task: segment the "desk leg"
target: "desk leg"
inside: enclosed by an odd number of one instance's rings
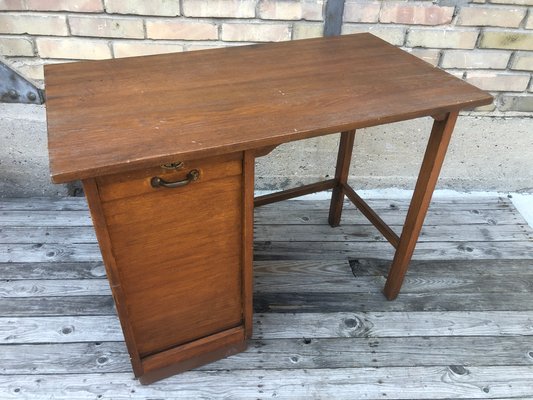
[[[347,183],[348,176],[354,142],[355,130],[354,130],[341,133],[335,176],[335,185],[333,189],[328,220],[331,227],[339,226],[343,207],[344,193],[343,185]]]
[[[389,271],[388,278],[384,290],[385,296],[390,300],[395,299],[399,292],[421,230],[441,168],[457,117],[458,112],[451,112],[442,120],[435,120],[424,157],[406,219],[395,255]]]

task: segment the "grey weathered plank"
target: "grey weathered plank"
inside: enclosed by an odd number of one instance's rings
[[[16,263],[0,263],[0,279],[4,279],[8,280],[15,279],[97,279],[106,277],[105,267],[102,262],[68,262],[64,263],[58,262],[44,262],[40,263],[36,262]]]
[[[0,281],[0,297],[17,297],[15,298],[26,297],[55,296],[98,296],[111,295],[109,284],[106,279],[83,279],[75,280],[72,279],[68,280],[22,280]]]
[[[328,398],[341,400],[358,398],[373,399],[447,399],[520,397],[524,398],[533,396],[533,366],[491,367],[486,366],[472,367],[443,366],[429,367],[360,368],[291,370],[240,370],[211,372],[207,371],[190,371],[143,387],[128,373],[44,375],[18,375],[15,383],[10,375],[0,376],[0,389],[4,394],[6,400],[26,398],[34,400],[47,399],[133,399],[160,398],[169,399],[223,398],[232,399],[264,399],[268,398],[287,399]]]
[[[5,226],[0,228],[0,243],[97,243],[94,229],[92,226],[62,227],[42,227],[38,226],[30,227],[23,227]]]
[[[518,212],[508,209],[496,209],[474,210],[470,212],[466,212],[462,210],[448,210],[439,211],[429,211],[425,220],[425,225],[439,225],[484,224],[494,225],[517,224],[526,225],[526,222]],[[328,211],[327,208],[318,210],[306,211],[308,210],[288,210],[285,212],[271,208],[262,210],[260,208],[255,211],[255,224],[280,225],[295,224],[314,225],[327,224]],[[389,225],[402,225],[405,221],[405,213],[394,210],[376,210],[379,216]],[[366,219],[359,211],[347,208],[342,215],[341,224],[356,224],[367,223]]]
[[[112,342],[65,343],[57,344],[35,344],[1,345],[2,362],[0,366],[0,374],[72,374],[106,372],[132,372],[128,353],[124,341]]]
[[[429,209],[432,212],[452,211],[451,210],[468,212],[469,213],[487,209],[491,210],[504,209],[515,213],[513,203],[508,199],[500,199],[496,197],[488,198],[449,198],[432,199]],[[329,200],[290,200],[274,203],[256,208],[257,211],[278,211],[282,212],[291,211],[317,211],[329,209]],[[402,214],[406,214],[410,203],[410,199],[376,199],[370,198],[365,200],[374,210],[382,212],[396,212]],[[343,208],[353,211],[358,208],[349,201],[345,199]]]
[[[315,276],[324,279],[340,276],[348,276],[347,271],[351,270],[354,276],[364,276],[387,275],[391,262],[389,260],[374,258],[355,258],[348,260],[324,260],[254,260],[254,273],[256,277],[261,276],[284,276],[288,279],[304,279],[308,276]],[[414,276],[436,276],[473,277],[481,274],[496,275],[524,274],[527,276],[533,273],[533,259],[508,260],[502,259],[479,259],[477,260],[413,260],[410,264],[408,273]],[[0,264],[0,271],[2,266],[7,264]]]
[[[296,313],[347,312],[400,312],[425,311],[531,311],[533,307],[531,300],[531,293],[517,292],[488,292],[478,291],[467,293],[428,292],[424,293],[404,293],[392,302],[386,300],[380,290],[366,293],[333,293],[325,292],[303,293],[259,292],[254,294],[254,312]],[[1,316],[10,317],[108,315],[116,314],[111,296],[74,296],[66,297],[0,298],[0,304]]]
[[[343,225],[333,228],[328,225],[307,226],[303,225],[257,225],[254,230],[254,238],[258,241],[298,241],[321,242],[366,241],[387,241],[372,225]],[[440,226],[432,225],[423,227],[418,242],[439,241],[511,241],[515,240],[520,241],[533,240],[533,229],[525,225],[486,225],[476,224],[468,225],[444,225]],[[389,226],[396,234],[401,235],[402,226]]]
[[[350,271],[357,276],[365,276],[386,275],[390,266],[390,260],[371,258],[353,258],[355,259],[303,260],[255,260],[254,265],[254,271],[255,277],[278,276],[284,276],[288,279],[298,280],[307,278],[328,279],[341,276],[352,278]],[[409,274],[415,277],[420,276],[446,276],[470,278],[481,274],[498,275],[530,275],[533,271],[533,259],[500,260],[496,259],[480,259],[478,260],[414,260],[410,263]],[[106,277],[105,269],[102,262],[46,262],[38,263],[28,262],[26,263],[0,263],[0,277],[7,280],[24,279],[101,279]]]
[[[88,209],[87,203],[85,197],[28,197],[24,198],[0,198],[0,211],[78,211],[82,210],[83,211]]]
[[[97,341],[122,341],[124,340],[117,316],[62,316],[60,317],[0,317],[0,344],[47,343],[88,342]]]
[[[519,311],[513,312],[488,311],[484,312],[410,312],[358,313],[266,313],[256,314],[254,318],[254,339],[298,338],[369,337],[441,336],[511,336],[516,335],[529,336],[533,335],[533,311]],[[115,316],[64,316],[62,317],[0,317],[0,344],[59,343],[103,341],[122,341],[123,337],[118,320]]]
[[[449,294],[445,292],[430,292],[417,294],[403,293],[394,301],[387,301],[381,291],[365,293],[274,293],[257,293],[254,297],[254,312],[294,313],[347,312],[402,312],[425,311],[504,311],[508,312],[523,311],[531,311],[533,307],[531,300],[531,293],[505,292],[489,292],[453,293]]]
[[[254,289],[256,293],[273,293],[282,292],[295,293],[299,292],[308,293],[318,292],[335,293],[362,293],[379,292],[385,283],[386,276],[362,276],[354,277],[348,270],[345,276],[337,276],[326,279],[322,276],[305,275],[295,279],[290,279],[285,275],[275,276],[271,275],[267,276],[256,275],[254,282]],[[402,287],[402,293],[425,293],[436,291],[447,293],[466,293],[477,291],[481,288],[486,292],[504,292],[508,291],[523,292],[533,292],[533,274],[528,275],[464,276],[459,277],[434,275],[421,277],[410,273],[406,278]],[[0,298],[7,298],[51,296],[92,296],[111,295],[108,281],[103,279],[55,280],[0,280]]]
[[[267,242],[254,242],[254,256],[256,260],[291,259],[317,259],[368,258],[379,257],[392,259],[393,253],[393,248],[388,242],[311,242]],[[533,259],[533,241],[512,241],[510,242],[418,242],[413,259],[433,259],[464,260],[497,258],[508,259]],[[82,243],[78,244],[0,244],[0,263],[15,262],[21,263],[28,262],[94,262],[101,261],[100,251],[96,243]]]
[[[84,210],[82,211],[0,211],[0,226],[55,226],[92,226],[92,222],[88,210]]]
[[[493,225],[498,224],[527,224],[522,216],[515,210],[511,208],[472,210],[468,211],[445,208],[440,210],[429,211],[425,223],[429,225],[485,224]],[[42,226],[92,226],[91,218],[88,211],[0,211],[0,226],[19,226],[23,227]],[[328,209],[326,205],[323,209],[315,210],[307,210],[291,209],[284,211],[271,207],[267,208],[258,208],[255,213],[255,224],[327,224]],[[386,223],[393,225],[403,225],[405,218],[405,212],[397,209],[386,208],[382,210],[376,210]],[[341,224],[367,224],[366,218],[355,209],[347,208],[343,213]]]
[[[385,259],[392,259],[394,252],[394,248],[386,242],[259,242],[255,241],[254,246],[254,260],[290,260],[321,259],[326,260],[332,258],[336,259],[345,258],[372,258],[378,256]],[[503,259],[533,259],[533,241],[512,241],[510,242],[422,242],[417,244],[413,257],[414,260],[436,260],[440,259],[455,260],[467,260],[496,258]]]
[[[532,293],[533,289],[533,274],[516,276],[506,275],[461,276],[459,277],[434,275],[417,276],[411,273],[407,275],[402,286],[402,293],[426,293],[434,291],[448,293],[471,293],[481,289],[485,292],[502,292],[511,291]],[[378,292],[385,286],[386,275],[378,276],[341,276],[330,278],[326,280],[319,276],[307,275],[298,280],[290,279],[283,275],[279,276],[256,276],[254,283],[254,289],[257,293],[270,292],[308,293],[317,292],[340,293],[361,293]],[[48,290],[45,285],[41,285],[36,280],[36,286],[42,287],[43,291]],[[0,294],[8,292],[3,290],[3,286],[0,283]],[[16,288],[12,293],[16,295]]]
[[[477,366],[532,365],[533,359],[529,354],[533,345],[533,337],[414,337],[410,338],[351,338],[252,340],[246,352],[197,368],[199,370],[290,369],[389,367],[432,366],[440,365]],[[131,372],[129,357],[124,342],[90,342],[84,343],[43,344],[27,345],[3,345],[0,374],[49,374],[115,372]]]
[[[0,198],[0,211],[72,211],[87,210],[87,203],[85,197],[32,197],[30,198]],[[513,205],[511,201],[508,197],[494,196],[473,196],[443,197],[438,195],[434,195],[430,208],[435,209],[442,206],[447,207],[453,206],[454,209],[461,209],[465,210],[491,208],[489,209],[509,207]],[[280,210],[289,208],[316,209],[323,209],[329,207],[328,200],[292,200],[277,203],[265,207],[273,207]],[[401,199],[368,198],[366,201],[372,206],[377,208],[392,208],[396,207],[405,209],[409,206],[410,200],[406,198]],[[352,204],[345,200],[346,205]]]
[[[256,225],[254,231],[254,238],[259,241],[360,241],[385,241],[382,235],[370,224],[361,224],[357,225],[342,225],[333,229],[328,225]],[[445,225],[441,226],[431,225],[424,227],[419,238],[419,242],[432,241],[494,241],[533,240],[533,230],[527,225],[490,225],[474,224],[472,225]],[[9,226],[0,228],[0,243],[96,243],[96,237],[93,228],[88,226],[76,227],[15,227]],[[390,226],[399,236],[403,226]]]
[[[7,317],[48,316],[59,316],[116,315],[113,299],[110,295],[108,296],[82,296],[60,297],[38,297],[16,298],[0,298],[0,316]]]
[[[512,312],[488,311],[486,312],[415,312],[405,313],[401,312],[393,313],[327,313],[283,314],[265,313],[255,315],[255,338],[289,338],[306,337],[317,338],[340,337],[391,337],[414,336],[484,336],[533,335],[533,311]]]

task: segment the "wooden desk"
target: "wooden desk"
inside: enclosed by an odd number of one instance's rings
[[[45,66],[50,163],[53,181],[58,183],[82,179],[135,374],[144,384],[243,350],[252,332],[252,258],[254,159],[282,143],[342,131],[335,179],[255,199],[255,206],[322,190],[333,189],[329,221],[332,226],[339,225],[344,194],[357,206],[397,249],[384,291],[389,300],[397,296],[415,246],[432,195],[459,110],[491,103],[491,95],[439,70],[369,34],[352,35],[184,53]],[[431,115],[435,120],[403,231],[399,238],[347,183],[355,129]]]

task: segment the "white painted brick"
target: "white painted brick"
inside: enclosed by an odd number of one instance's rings
[[[452,20],[454,11],[454,7],[443,7],[424,2],[420,2],[384,1],[382,4],[379,21],[383,23],[395,23],[421,25],[438,25],[449,24]]]
[[[374,23],[378,22],[379,18],[379,14],[381,6],[381,2],[377,1],[348,0],[347,0],[345,3],[343,18],[344,22],[369,23]]]
[[[407,34],[406,46],[411,47],[444,48],[474,49],[479,33],[477,29],[459,29],[461,28],[449,29],[421,28],[411,28]]]
[[[400,46],[404,44],[404,40],[405,34],[406,29],[402,27],[397,27],[378,25],[360,24],[362,25],[348,24],[343,24],[342,29],[342,34],[346,34],[361,33],[367,32],[372,34],[394,45]]]
[[[529,6],[533,5],[533,0],[488,0],[491,2],[489,3],[503,4],[522,5],[529,5]]]
[[[147,37],[153,39],[171,39],[194,40],[214,40],[218,39],[218,28],[214,23],[208,22],[201,22],[184,20],[166,19],[160,19],[156,20],[146,20],[146,27]]]
[[[142,41],[114,41],[112,44],[115,58],[138,56],[179,52],[183,51],[183,45],[176,43],[166,43]]]
[[[323,37],[323,23],[316,23],[298,22],[293,25],[293,29],[292,38],[296,40],[301,39],[313,38],[318,37]]]
[[[185,16],[198,17],[235,18],[254,18],[255,16],[256,0],[183,0],[183,13]]]
[[[513,60],[511,66],[512,69],[517,70],[524,70],[533,71],[533,52],[516,52]]]
[[[68,35],[66,20],[66,17],[61,15],[41,14],[15,13],[7,13],[3,14],[0,14],[0,33],[20,34],[29,33],[27,34],[41,35],[64,36]]]
[[[462,7],[459,11],[457,21],[457,25],[472,26],[484,26],[507,27],[518,27],[526,14],[526,8],[478,7]]]
[[[33,56],[33,48],[32,41],[26,38],[10,37],[0,37],[0,55],[5,56]]]
[[[437,66],[440,58],[441,52],[440,50],[432,49],[411,48],[407,48],[403,49],[410,53],[428,63],[434,66]]]
[[[43,11],[61,11],[82,12],[86,12],[90,13],[95,12],[103,12],[104,10],[102,0],[26,0],[26,5],[28,10]]]
[[[324,2],[321,0],[305,0],[301,1],[297,0],[260,0],[258,8],[259,18],[265,19],[284,20],[299,20],[303,19],[310,20],[322,20],[322,13]]]
[[[222,26],[222,40],[227,41],[238,41],[261,42],[270,42],[290,40],[290,32],[289,25],[285,24],[271,24],[263,23],[259,24],[243,23],[224,23]]]
[[[75,38],[63,38],[59,39],[55,38],[37,38],[36,42],[39,55],[43,58],[76,59],[104,59],[111,58],[111,52],[109,47],[107,41],[103,40]]]
[[[146,15],[169,16],[175,16],[180,14],[179,0],[105,0],[105,6],[107,13],[128,14]]]
[[[79,36],[109,37],[120,38],[144,38],[144,29],[142,19],[111,17],[100,16],[69,16],[69,23],[72,35]]]
[[[446,50],[443,55],[441,62],[441,67],[446,68],[475,69],[505,69],[511,56],[511,52],[499,51],[469,50]]]
[[[25,0],[0,0],[0,11],[23,11],[27,9],[26,6]]]
[[[502,73],[496,72],[474,71],[467,73],[467,82],[468,82],[484,90],[499,91],[522,91],[527,88],[530,78],[530,74],[513,74],[501,72]]]
[[[315,21],[321,21],[324,19],[323,14],[326,0],[302,0],[302,17],[304,20]]]
[[[298,20],[302,19],[302,2],[298,1],[286,0],[263,0],[259,2],[259,18],[264,19],[287,20]]]

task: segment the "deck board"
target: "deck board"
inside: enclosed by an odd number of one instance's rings
[[[399,298],[388,302],[381,293],[393,251],[353,207],[348,206],[338,230],[327,226],[327,201],[288,201],[256,209],[254,316],[254,336],[246,352],[145,387],[134,380],[84,199],[0,199],[0,394],[1,399],[38,399],[253,398],[418,399],[533,398],[533,231],[506,197],[438,199],[431,204],[426,227]],[[394,228],[399,230],[409,203],[405,200],[368,200]]]

